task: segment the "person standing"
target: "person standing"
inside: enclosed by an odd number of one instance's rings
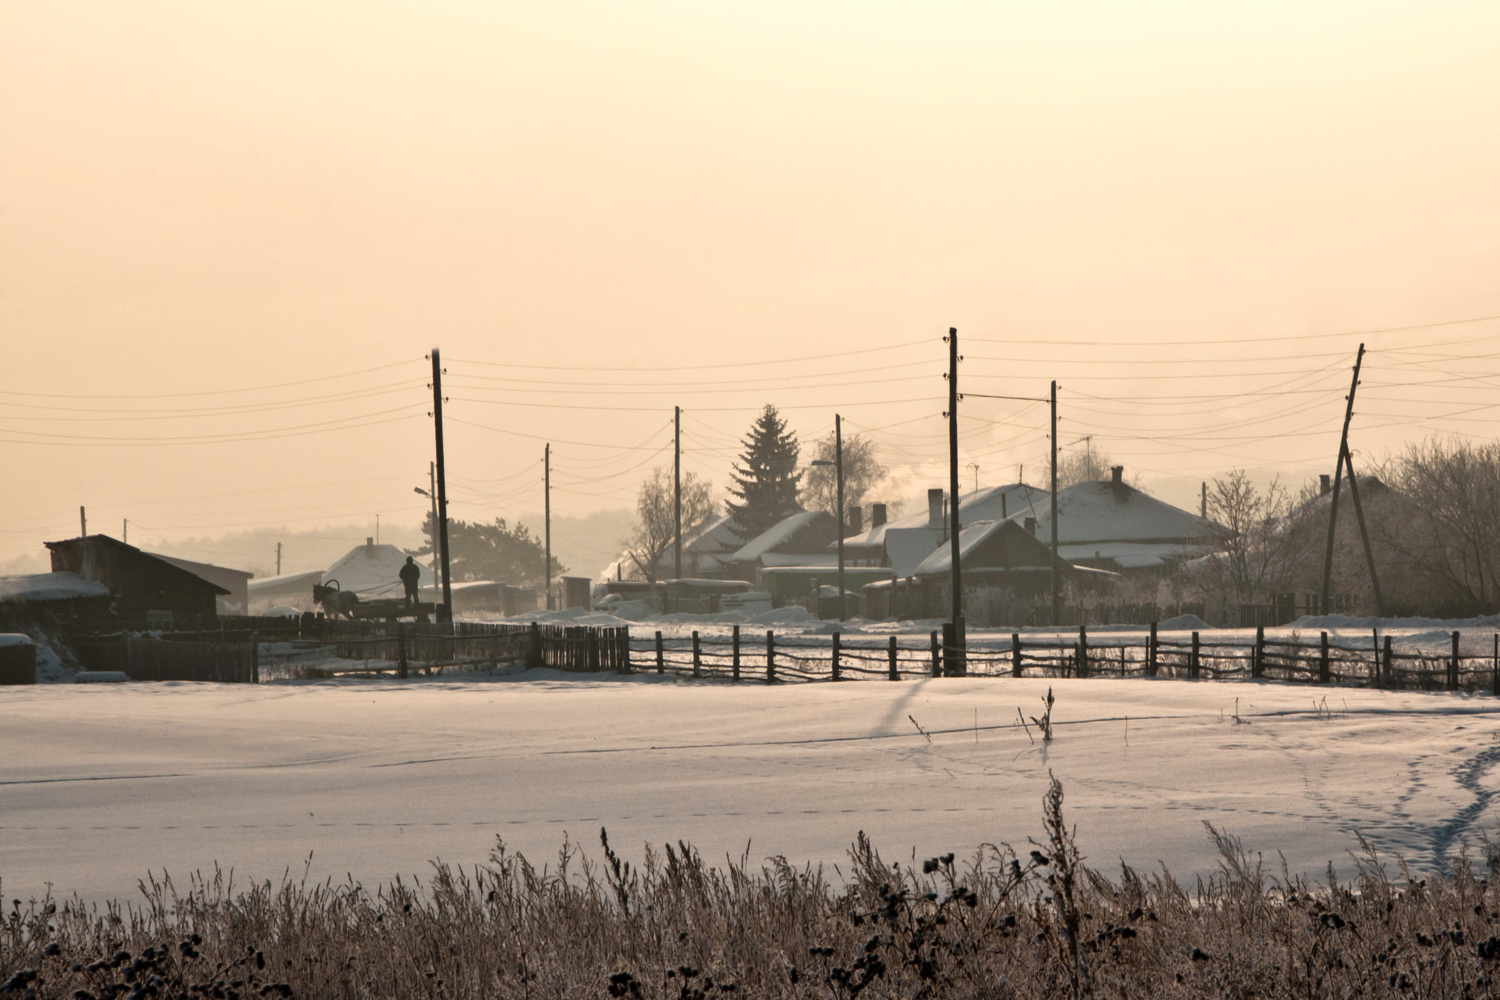
[[[408,555],[405,565],[399,570],[399,576],[405,588],[405,599],[407,607],[419,603],[418,587],[420,578],[420,569],[414,562],[412,557]]]

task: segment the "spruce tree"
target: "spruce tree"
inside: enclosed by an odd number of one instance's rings
[[[742,503],[728,502],[728,510],[740,527],[741,537],[748,540],[762,533],[783,519],[801,510],[797,497],[800,474],[797,470],[799,446],[795,433],[789,430],[773,405],[767,404],[743,442],[745,449],[735,464],[729,493],[741,499]]]

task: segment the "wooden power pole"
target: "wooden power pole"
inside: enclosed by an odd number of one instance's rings
[[[958,670],[951,672],[962,672],[964,660],[963,651],[966,645],[962,600],[963,596],[959,534],[960,530],[959,477],[960,473],[958,447],[957,406],[959,396],[957,382],[958,365],[961,359],[958,349],[956,328],[950,328],[947,339],[949,343],[949,410],[947,414],[949,422],[950,496],[950,550],[952,566],[952,623],[954,652],[948,655],[956,657]]]
[[[437,611],[438,622],[452,622],[452,612],[450,576],[450,556],[447,523],[445,465],[443,430],[441,377],[442,373],[439,348],[434,347],[431,352],[433,370],[432,385],[434,396],[435,450],[435,466],[438,515],[437,529],[440,552],[442,587],[442,605]]]
[[[1050,524],[1051,578],[1050,582],[1052,611],[1052,625],[1056,628],[1060,623],[1060,591],[1058,545],[1058,490],[1057,395],[1057,382],[1052,380],[1050,392],[1050,468],[1051,511]]]
[[[674,523],[675,527],[674,560],[674,579],[682,579],[682,534],[681,509],[681,406],[674,406]]]
[[[553,599],[551,589],[550,520],[550,442],[544,446],[544,570],[545,582],[544,589],[546,610],[553,610]]]
[[[842,468],[841,416],[835,413],[835,442],[836,446],[835,465],[836,470],[838,521],[837,564],[838,608],[838,621],[843,622],[845,615],[845,571],[844,538],[847,523],[845,513],[844,482]]]
[[[1331,613],[1331,577],[1337,515],[1342,477],[1346,463],[1352,470],[1352,464],[1346,462],[1349,429],[1365,346],[1360,344],[1353,369],[1350,392],[1346,398],[1346,407],[1330,501],[1330,512],[1325,554],[1325,559],[1320,596],[1320,613],[1326,615]],[[1371,566],[1373,572],[1373,560]]]

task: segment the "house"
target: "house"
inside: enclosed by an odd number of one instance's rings
[[[1123,466],[1114,466],[1110,481],[1076,483],[1058,492],[1058,558],[1077,565],[1122,572],[1160,570],[1205,553],[1225,531],[1215,523],[1157,499],[1123,482]],[[1038,503],[1037,539],[1048,542],[1051,529],[1051,509]]]
[[[949,526],[943,489],[930,489],[927,510],[891,521],[886,521],[884,504],[873,505],[871,528],[843,539],[846,565],[887,567],[895,577],[906,578],[915,574],[917,566],[947,539]],[[1021,482],[959,494],[960,527],[974,523],[1033,517],[1049,503],[1050,493]]]
[[[726,559],[743,547],[744,541],[740,534],[740,526],[729,513],[711,518],[683,535],[682,574],[684,578],[708,579],[733,575],[733,568],[727,565]],[[676,576],[675,567],[676,558],[675,546],[669,546],[658,561],[656,579],[663,580]]]
[[[355,547],[329,567],[322,575],[321,584],[326,587],[337,581],[340,590],[355,592],[361,599],[404,598],[405,589],[398,573],[406,563],[407,555],[397,545],[377,544],[368,536],[365,545]],[[434,586],[431,572],[419,562],[413,562],[419,569],[419,589]]]
[[[766,531],[745,543],[737,550],[723,559],[731,577],[757,583],[760,571],[775,567],[817,567],[836,571],[837,557],[828,551],[829,543],[836,541],[838,529],[834,517],[824,511],[804,511],[785,518]]]
[[[219,599],[216,606],[219,614],[247,615],[249,605],[248,582],[255,574],[248,572],[156,553],[149,553],[156,557],[194,574],[229,591],[228,596]]]
[[[217,598],[229,595],[229,590],[173,563],[102,534],[44,543],[50,551],[54,573],[72,573],[85,580],[102,584],[109,589],[111,611],[125,619],[148,619],[148,612],[164,613],[180,624],[206,619],[211,622],[217,617]]]

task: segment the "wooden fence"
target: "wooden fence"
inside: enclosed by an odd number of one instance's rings
[[[524,662],[529,667],[551,667],[578,672],[630,670],[628,628],[608,627],[471,623],[455,623],[439,625],[400,625],[394,630],[370,637],[342,639],[335,643],[335,657],[352,660],[381,661],[394,664],[398,676],[406,676],[410,668],[429,669],[446,666]]]
[[[221,682],[228,683],[259,683],[257,642],[195,642],[171,641],[153,637],[138,637],[122,633],[110,636],[75,636],[69,642],[85,668],[92,670],[121,671],[132,680]]]
[[[1268,639],[1260,628],[1254,638],[1241,641],[1207,639],[1196,631],[1184,638],[1161,638],[1154,623],[1145,637],[1093,639],[1082,626],[1075,636],[1026,637],[1013,632],[1008,640],[984,639],[964,650],[943,645],[936,631],[920,644],[890,636],[882,643],[834,634],[829,642],[806,636],[777,639],[773,632],[743,634],[736,625],[727,639],[693,634],[665,639],[662,633],[630,639],[631,659],[637,668],[690,676],[777,681],[960,676],[1078,678],[1089,677],[1151,677],[1212,680],[1257,679],[1310,683],[1342,683],[1377,687],[1500,692],[1500,633],[1490,633],[1490,652],[1462,653],[1462,633],[1452,632],[1448,649],[1440,653],[1396,649],[1391,636],[1372,632],[1370,644],[1337,643],[1324,631],[1313,641]]]

